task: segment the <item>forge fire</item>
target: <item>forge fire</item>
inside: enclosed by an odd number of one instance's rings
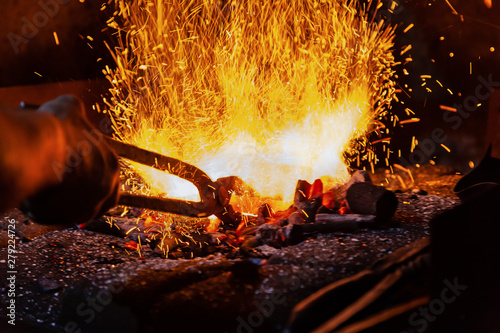
[[[108,112],[113,120],[117,136],[123,141],[185,161],[201,168],[213,179],[237,175],[263,196],[280,198],[285,204],[292,201],[295,180],[303,179],[311,182],[321,177],[330,177],[329,183],[347,180],[346,153],[351,152],[351,158],[375,163],[376,158],[366,142],[366,134],[373,130],[385,135],[384,125],[376,121],[387,115],[396,90],[393,78],[395,61],[392,53],[394,28],[373,21],[367,14],[377,10],[377,3],[362,4],[355,1],[293,1],[244,1],[236,3],[214,3],[206,1],[164,3],[151,1],[117,2],[119,13],[107,23],[118,32],[119,46],[112,49],[118,68],[107,70],[107,78],[112,84],[112,97],[107,100]],[[135,166],[155,193],[164,193],[173,197],[197,198],[193,186],[151,170]]]

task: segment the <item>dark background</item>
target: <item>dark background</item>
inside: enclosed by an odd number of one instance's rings
[[[484,153],[486,145],[485,133],[488,105],[487,100],[455,129],[442,119],[445,112],[438,105],[459,106],[467,96],[474,95],[480,75],[486,79],[491,74],[494,81],[500,81],[500,0],[492,0],[492,8],[488,8],[483,0],[448,0],[459,15],[455,14],[445,0],[399,0],[400,7],[387,17],[391,24],[398,24],[395,55],[402,60],[410,55],[414,61],[399,67],[397,81],[404,92],[398,95],[404,105],[395,102],[392,110],[404,120],[404,108],[411,108],[422,121],[417,124],[406,125],[391,132],[392,139],[391,150],[402,149],[404,160],[410,160],[409,145],[413,135],[419,140],[427,139],[435,128],[442,128],[449,137],[444,144],[452,150],[450,154],[439,146],[423,160],[422,165],[430,158],[439,164],[450,165],[462,171],[468,171],[470,161],[478,162]],[[13,105],[23,98],[38,104],[61,93],[72,92],[84,98],[89,108],[108,89],[102,70],[106,64],[112,66],[112,60],[103,42],[113,40],[105,23],[113,9],[108,6],[106,10],[101,10],[103,1],[55,0],[3,0],[2,5],[2,18],[0,22],[0,105]],[[12,42],[14,34],[22,38],[25,31],[31,32],[26,21],[35,25],[36,34],[17,44]],[[401,57],[399,52],[409,43],[413,48]],[[46,12],[44,6],[53,10],[46,21],[40,12]],[[423,88],[421,75],[431,75]],[[402,32],[411,22],[416,25],[406,33]],[[56,45],[53,32],[58,34],[60,44]],[[393,162],[404,163],[394,155]],[[386,9],[389,1],[385,1],[382,11]],[[445,88],[440,87],[436,80],[440,81]],[[404,75],[403,68],[410,74]]]
[[[412,43],[412,49],[406,54],[411,54],[413,61],[405,66],[410,75],[405,75],[400,72],[398,82],[404,90],[405,84],[413,90],[409,95],[399,94],[405,105],[393,104],[396,114],[404,114],[404,107],[411,108],[422,121],[417,124],[407,125],[393,135],[392,147],[394,151],[400,147],[404,149],[403,157],[410,160],[407,146],[414,134],[419,141],[430,137],[433,129],[443,129],[448,137],[445,145],[451,149],[451,154],[437,145],[435,152],[430,157],[439,164],[453,166],[459,170],[466,172],[470,170],[468,161],[473,161],[476,165],[483,156],[487,147],[486,128],[489,101],[485,101],[454,129],[455,122],[447,122],[442,118],[447,111],[440,110],[440,105],[451,106],[459,106],[470,96],[475,96],[476,89],[480,83],[479,76],[487,78],[491,75],[494,81],[500,82],[500,1],[492,0],[492,7],[488,8],[483,0],[448,0],[459,15],[455,15],[445,0],[431,1],[410,0],[402,3],[403,9],[400,14],[392,16],[392,23],[402,22],[397,34],[395,55],[399,55],[399,50]],[[405,34],[401,31],[411,22],[416,26]],[[424,87],[421,75],[431,75],[432,79],[427,79]],[[445,88],[439,86],[437,79]],[[472,62],[472,74],[469,73]],[[453,96],[446,90],[452,90]],[[433,91],[428,93],[427,87]]]
[[[107,1],[86,0],[82,3],[78,0],[2,0],[2,18],[0,22],[0,48],[1,52],[0,73],[0,87],[86,79],[103,77],[101,72],[105,65],[112,63],[103,42],[105,38],[109,40],[106,22],[112,9],[101,11],[102,3]],[[22,37],[24,32],[31,32],[25,19],[34,25],[38,32],[25,43],[19,43],[17,52],[9,38],[14,39],[12,33]],[[45,25],[43,19],[44,15],[39,13],[47,13],[42,3],[46,4],[45,8],[57,8],[47,14],[48,19]],[[54,31],[58,36],[60,44],[56,46]],[[91,37],[93,41],[89,40],[87,36]],[[99,57],[104,59],[98,62]],[[34,73],[40,73],[42,77]]]

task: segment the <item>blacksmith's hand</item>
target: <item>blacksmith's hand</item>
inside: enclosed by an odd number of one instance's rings
[[[43,224],[78,224],[103,214],[117,203],[119,192],[119,166],[117,156],[107,144],[101,132],[92,126],[85,115],[82,102],[73,96],[69,95],[63,95],[40,106],[36,112],[52,114],[60,121],[65,138],[64,155],[63,163],[54,161],[51,166],[58,180],[56,184],[48,186],[22,202],[21,210],[36,222]]]

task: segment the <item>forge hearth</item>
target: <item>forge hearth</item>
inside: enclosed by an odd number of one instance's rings
[[[189,259],[217,252],[228,253],[240,252],[247,256],[260,258],[267,257],[260,252],[267,251],[267,245],[276,248],[298,244],[316,233],[350,232],[361,229],[375,229],[389,226],[398,204],[395,193],[381,186],[375,185],[367,172],[358,170],[354,172],[348,182],[325,189],[323,181],[318,179],[311,183],[304,180],[297,181],[293,203],[283,210],[276,212],[268,202],[268,198],[259,196],[256,191],[238,177],[226,177],[210,183],[224,192],[225,204],[217,206],[220,212],[207,218],[192,218],[142,209],[119,206],[109,212],[106,217],[78,225],[83,229],[124,237],[128,240],[126,247],[141,254],[145,247],[164,257],[172,259]],[[139,206],[141,202],[146,203],[144,207],[151,208],[151,196],[127,195],[125,202]],[[154,197],[155,205],[169,207],[174,203],[191,205],[195,208],[192,202]],[[255,203],[264,202],[254,211],[242,212],[238,203],[245,200]],[[233,208],[231,195],[238,197]],[[164,211],[178,211],[168,208]]]
[[[402,191],[394,186],[399,205],[391,224],[381,228],[328,233],[308,233],[306,238],[297,244],[279,248],[267,244],[258,246],[259,255],[252,257],[240,249],[200,253],[198,258],[177,260],[165,259],[148,246],[143,246],[140,255],[127,244],[138,235],[124,235],[114,226],[114,236],[103,230],[88,230],[76,228],[61,230],[46,229],[31,222],[18,213],[13,212],[4,218],[15,218],[18,226],[18,248],[17,313],[20,332],[58,332],[83,330],[81,332],[163,332],[167,329],[173,332],[202,330],[206,332],[246,332],[244,327],[260,332],[280,332],[284,327],[294,305],[324,286],[362,271],[376,260],[429,235],[429,222],[432,217],[458,203],[451,190],[460,177],[450,170],[436,167],[426,167],[413,172],[419,191]],[[378,185],[384,177],[383,171],[371,177]],[[97,308],[93,309],[89,302],[97,300]],[[5,314],[3,307],[0,313]]]

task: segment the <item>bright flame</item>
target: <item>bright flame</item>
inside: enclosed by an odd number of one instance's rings
[[[291,200],[296,180],[303,179],[310,181],[323,176],[345,179],[347,170],[343,156],[353,139],[363,138],[376,118],[387,109],[394,95],[392,43],[394,29],[368,20],[368,8],[361,8],[357,1],[265,0],[249,0],[233,1],[224,6],[212,0],[154,0],[131,1],[115,0],[119,9],[108,24],[118,31],[118,46],[112,50],[117,66],[116,70],[106,69],[107,77],[113,85],[111,100],[107,102],[117,135],[122,140],[194,164],[209,174],[213,178],[234,175],[239,176],[264,196],[281,195],[286,202]],[[167,179],[162,173],[143,167],[139,171],[150,185],[172,197],[188,197],[190,193],[196,193],[194,186]],[[375,11],[377,3],[367,6]]]

